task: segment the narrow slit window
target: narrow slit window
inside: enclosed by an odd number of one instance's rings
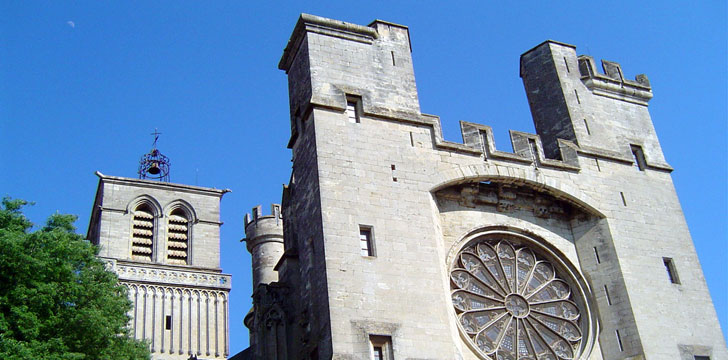
[[[607,303],[610,307],[612,304],[612,303],[608,289],[609,288],[605,285],[604,284],[604,289],[605,295],[607,302]]]
[[[413,133],[411,132],[409,132],[410,142],[411,146],[414,147],[414,142]]]
[[[171,330],[172,326],[172,319],[171,315],[167,315],[165,318],[165,330]]]
[[[395,66],[396,66],[395,56],[394,51],[391,51],[392,65]]]
[[[570,71],[568,63],[566,57],[563,57],[564,63],[566,67],[567,73],[570,73]]]
[[[599,160],[597,159],[595,159],[595,163],[598,171],[601,172],[601,168],[599,162]]]
[[[645,170],[646,166],[645,158],[644,157],[644,153],[641,147],[637,145],[630,145],[631,150],[634,160],[634,165],[638,170],[643,171]]]
[[[576,98],[578,104],[581,104],[579,95],[577,90],[574,90],[574,91]]]
[[[371,227],[360,226],[360,254],[363,256],[371,256],[371,257],[375,256],[372,229]]]
[[[142,204],[137,207],[133,214],[132,237],[132,245],[131,254],[132,260],[138,260],[152,262],[154,231],[155,233],[153,210],[146,204]]]
[[[354,123],[360,123],[360,104],[358,100],[354,98],[347,98],[346,114],[349,122]]]
[[[620,192],[621,199],[624,206],[627,206],[627,204],[625,196],[623,192]]]
[[[391,166],[392,176],[393,182],[397,182],[398,180],[396,174],[396,167],[393,163]]]
[[[663,258],[663,262],[667,272],[670,281],[674,284],[680,284],[679,278],[677,272],[674,262],[672,258]]]
[[[591,131],[590,130],[589,125],[586,119],[583,119],[583,120],[587,134],[587,135],[591,135]]]
[[[189,246],[189,231],[190,225],[188,217],[182,209],[176,209],[168,216],[167,235],[167,262],[171,264],[177,264],[184,265],[188,264],[189,256],[188,252]]]
[[[595,259],[597,263],[598,264],[602,263],[601,262],[597,247],[593,247]]]
[[[619,330],[615,330],[616,339],[618,344],[619,351],[622,352],[624,351],[623,345]]]

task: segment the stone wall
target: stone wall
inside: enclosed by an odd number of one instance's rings
[[[391,349],[396,359],[477,359],[482,357],[464,336],[450,295],[456,255],[470,239],[495,227],[511,229],[543,243],[573,276],[572,284],[582,291],[580,327],[583,339],[579,349],[582,358],[599,359],[645,358],[673,360],[694,350],[716,359],[728,359],[725,345],[670,175],[646,107],[653,93],[645,75],[625,81],[618,63],[605,62],[605,75],[596,71],[589,57],[577,57],[573,46],[547,41],[521,56],[521,70],[538,135],[510,132],[514,153],[497,150],[490,127],[462,122],[464,144],[443,141],[438,117],[420,113],[408,49],[408,30],[403,26],[376,21],[367,27],[304,15],[300,19],[279,66],[288,72],[291,100],[293,175],[283,199],[285,251],[280,283],[301,306],[287,306],[289,319],[305,319],[299,329],[312,325],[316,348],[306,355],[338,359],[366,359],[372,356],[372,336],[391,340]],[[360,229],[372,229],[374,256],[361,256]],[[347,101],[359,101],[357,121],[350,121],[345,111]],[[276,346],[301,347],[296,337]],[[679,275],[679,283],[670,280],[666,264]]]
[[[220,264],[219,207],[221,197],[228,191],[176,184],[108,176],[97,173],[100,179],[87,238],[100,247],[99,255],[118,276],[120,283],[126,286],[132,304],[130,329],[135,338],[149,340],[152,359],[188,359],[192,353],[202,358],[227,359],[229,349],[228,322],[229,305],[228,298],[231,287],[231,275],[221,273]],[[152,213],[149,223],[153,227],[144,227],[151,235],[151,256],[147,261],[132,258],[132,233],[134,229],[134,214],[140,204],[145,204]],[[182,209],[187,219],[185,248],[171,248],[187,252],[187,265],[169,259],[167,255],[168,220],[175,209]]]

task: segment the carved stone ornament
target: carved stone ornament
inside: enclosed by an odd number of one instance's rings
[[[167,269],[158,269],[132,265],[124,265],[116,263],[114,270],[122,281],[161,283],[168,283],[180,285],[230,289],[231,285],[230,280],[230,275],[224,274],[203,273],[199,272],[191,271]]]
[[[469,344],[482,358],[503,360],[530,359],[537,360],[576,359],[582,351],[582,310],[580,304],[585,304],[585,299],[572,291],[568,277],[544,257],[539,255],[537,250],[522,241],[515,242],[503,237],[490,236],[476,239],[459,252],[451,272],[451,295],[460,331]]]

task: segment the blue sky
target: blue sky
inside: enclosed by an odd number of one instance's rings
[[[172,160],[171,181],[234,190],[222,199],[222,268],[233,275],[230,322],[231,354],[244,349],[248,345],[247,331],[241,320],[250,307],[250,257],[240,239],[244,237],[243,217],[254,205],[280,202],[282,186],[290,175],[289,124],[286,75],[276,66],[299,14],[304,12],[365,25],[378,18],[410,27],[414,63],[422,111],[441,116],[445,139],[459,141],[459,119],[493,126],[498,149],[511,151],[508,129],[535,132],[518,71],[519,55],[547,38],[577,45],[577,53],[620,62],[627,77],[646,72],[655,92],[649,108],[667,160],[675,169],[672,175],[724,331],[728,326],[727,148],[727,14],[725,1],[685,2],[522,2],[504,7],[488,2],[401,1],[329,2],[55,1],[0,1],[0,193],[37,202],[27,212],[33,222],[41,223],[54,211],[79,215],[78,230],[85,233],[97,183],[96,170],[109,175],[135,177],[139,158],[150,149],[154,127],[162,133],[158,148]]]

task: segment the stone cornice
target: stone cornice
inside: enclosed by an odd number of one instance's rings
[[[310,32],[342,38],[349,40],[370,44],[378,37],[377,31],[370,27],[345,22],[307,14],[301,14],[280,60],[278,68],[287,72],[297,53],[301,43],[305,37],[306,33]]]
[[[95,174],[99,177],[102,182],[114,184],[137,186],[164,190],[177,191],[199,194],[216,196],[221,198],[225,194],[232,191],[228,189],[219,189],[180,184],[163,182],[151,180],[138,179],[105,175],[96,170]]]
[[[231,290],[231,275],[212,270],[190,269],[184,269],[177,267],[166,266],[161,264],[141,264],[117,261],[116,259],[102,258],[108,265],[109,269],[118,275],[120,281],[130,282],[145,283],[159,285],[186,286],[198,288],[204,288],[222,290]]]

